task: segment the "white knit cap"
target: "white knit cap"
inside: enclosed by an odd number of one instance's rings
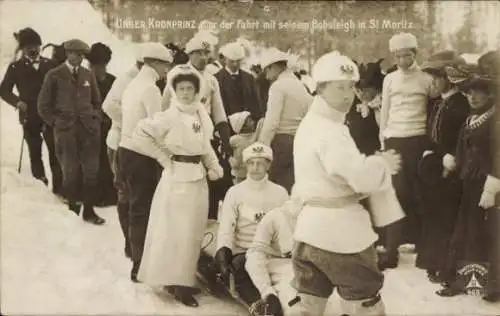
[[[195,51],[204,50],[211,51],[211,45],[209,41],[204,39],[202,36],[195,36],[188,41],[186,45],[185,52],[187,54],[189,54]]]
[[[219,52],[225,57],[230,60],[241,60],[245,58],[245,51],[244,47],[240,44],[235,42],[231,43],[229,43],[225,45],[221,48]]]
[[[155,42],[152,42],[148,43],[144,43],[142,47],[142,55],[143,59],[149,58],[163,61],[171,63],[173,62],[173,56],[172,52],[163,45],[163,44]]]
[[[244,125],[245,121],[251,114],[250,112],[246,111],[241,111],[243,112],[238,112],[231,115],[228,118],[230,122],[232,128],[235,133],[240,133],[241,130]]]
[[[273,153],[271,148],[268,146],[259,142],[257,142],[244,149],[242,153],[243,162],[246,163],[249,159],[256,158],[265,158],[269,160],[270,161],[272,161],[273,157]]]
[[[418,45],[416,37],[413,34],[409,33],[398,33],[391,38],[389,42],[389,48],[390,52],[394,52],[398,50],[405,49],[418,48]]]
[[[333,51],[335,52],[328,53],[319,58],[314,65],[312,69],[312,76],[313,80],[317,83],[333,81],[349,80],[352,81],[359,81],[359,71],[357,66],[349,57],[342,55],[337,51]]]
[[[264,69],[270,65],[277,62],[282,61],[286,61],[288,65],[288,61],[290,57],[287,53],[281,51],[276,48],[271,48],[262,56],[260,64],[262,69]]]

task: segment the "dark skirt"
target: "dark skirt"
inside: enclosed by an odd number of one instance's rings
[[[422,234],[421,241],[416,263],[417,267],[428,270],[441,271],[444,269],[446,262],[446,255],[449,251],[450,241],[455,226],[457,215],[460,205],[462,185],[460,180],[456,176],[450,175],[446,178],[442,178],[433,184],[428,183],[421,189],[422,195],[423,208],[422,225]]]

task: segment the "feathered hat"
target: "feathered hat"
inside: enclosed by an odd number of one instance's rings
[[[32,28],[28,27],[23,29],[22,29],[16,33],[13,34],[18,43],[19,49],[21,49],[27,46],[33,45],[36,46],[40,46],[42,43],[40,35],[34,30]]]
[[[360,80],[357,82],[356,87],[361,89],[364,88],[374,88],[381,91],[383,82],[385,76],[382,72],[381,68],[381,64],[384,59],[379,59],[378,61],[370,63],[365,64],[361,64],[357,67],[359,67]]]

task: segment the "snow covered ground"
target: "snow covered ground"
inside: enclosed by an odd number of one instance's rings
[[[98,213],[108,221],[102,228],[87,224],[70,212],[38,181],[33,180],[30,176],[28,158],[24,157],[21,174],[16,173],[22,134],[17,121],[17,113],[3,102],[0,106],[1,181],[0,230],[1,252],[1,312],[8,315],[76,314],[123,315],[245,315],[244,311],[237,306],[206,295],[199,296],[200,308],[194,309],[182,306],[168,296],[141,284],[134,284],[129,279],[130,264],[123,256],[123,242],[115,207],[98,209]],[[443,299],[433,293],[439,287],[426,281],[425,273],[413,267],[414,256],[403,254],[402,264],[398,269],[387,272],[383,295],[389,315],[500,315],[500,304],[486,304],[477,297],[465,296]],[[334,295],[328,315],[338,315],[338,305]]]

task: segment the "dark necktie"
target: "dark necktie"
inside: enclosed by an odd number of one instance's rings
[[[77,81],[78,76],[78,72],[77,67],[73,67],[73,69],[72,74],[75,81]]]

